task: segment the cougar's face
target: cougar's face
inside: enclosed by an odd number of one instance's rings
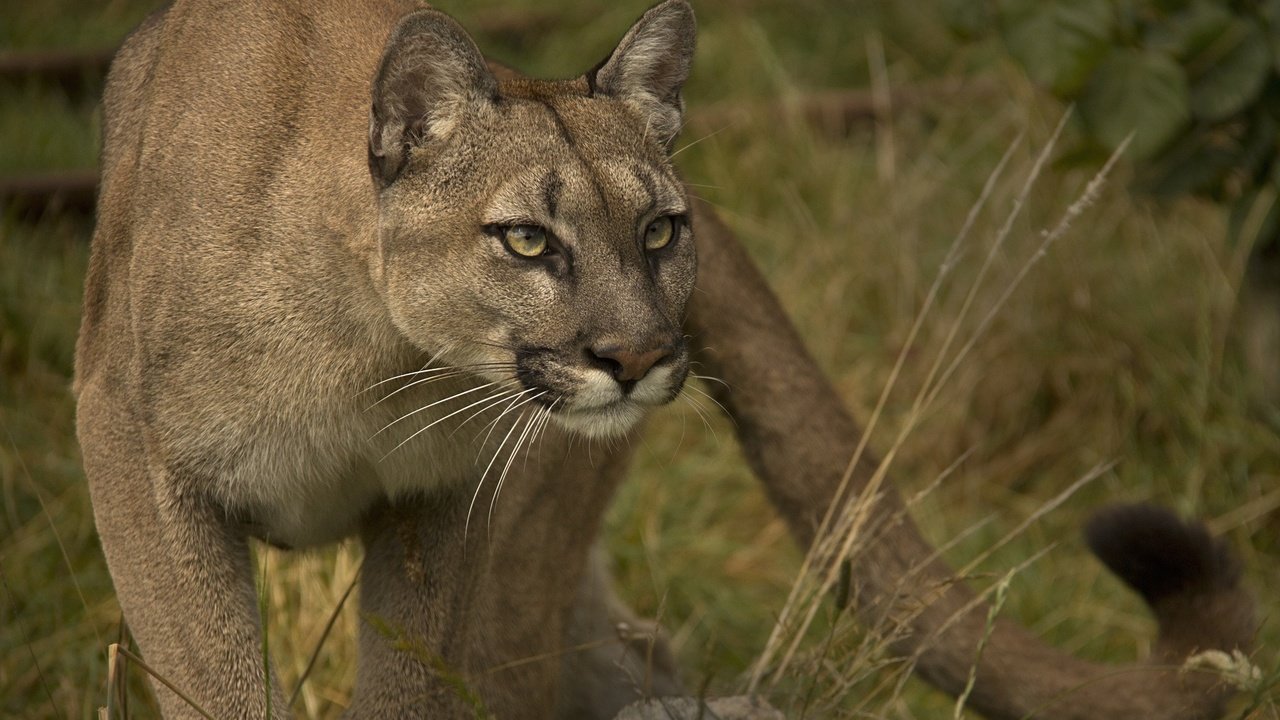
[[[688,374],[689,356],[681,325],[696,273],[687,197],[666,157],[665,148],[615,99],[549,92],[557,85],[504,88],[499,100],[477,112],[461,114],[446,136],[411,152],[402,174],[381,193],[381,238],[383,273],[390,310],[399,329],[425,351],[518,391],[527,408],[548,407],[563,426],[590,436],[616,435],[628,429],[649,409],[677,396]]]

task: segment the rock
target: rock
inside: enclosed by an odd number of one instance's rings
[[[746,696],[729,697],[703,700],[687,697],[666,697],[652,698],[635,703],[626,707],[616,716],[614,720],[785,720],[784,715],[761,698]]]

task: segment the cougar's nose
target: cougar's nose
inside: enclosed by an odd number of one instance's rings
[[[661,344],[649,343],[647,349],[638,351],[625,345],[614,343],[602,343],[586,349],[592,360],[612,374],[614,378],[628,388],[645,376],[652,367],[673,354],[677,343],[668,341]]]

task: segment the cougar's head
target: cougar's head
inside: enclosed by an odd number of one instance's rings
[[[524,401],[549,407],[563,426],[593,436],[621,434],[643,416],[645,409],[674,399],[687,376],[689,358],[681,324],[696,272],[687,198],[667,156],[682,121],[681,91],[694,51],[694,18],[685,0],[668,0],[645,13],[606,60],[583,76],[566,82],[496,77],[464,30],[448,16],[428,9],[405,17],[390,37],[373,88],[369,144],[370,169],[379,198],[380,276],[392,320],[413,343],[447,363],[511,385]]]

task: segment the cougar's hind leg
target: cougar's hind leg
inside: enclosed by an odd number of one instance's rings
[[[96,525],[123,613],[149,667],[215,718],[230,720],[268,717],[290,717],[277,683],[266,681],[260,620],[256,608],[253,575],[246,539],[227,524],[224,513],[206,502],[186,478],[175,477],[149,460],[139,423],[95,386],[83,388],[78,410],[78,431],[92,498]],[[202,717],[195,708],[161,683],[152,681],[164,716],[170,720]]]
[[[563,666],[564,682],[557,717],[561,720],[612,719],[623,707],[643,698],[682,695],[684,691],[667,638],[657,622],[641,619],[615,594],[608,559],[597,542],[581,581],[572,614],[567,624],[564,645],[567,650]]]

